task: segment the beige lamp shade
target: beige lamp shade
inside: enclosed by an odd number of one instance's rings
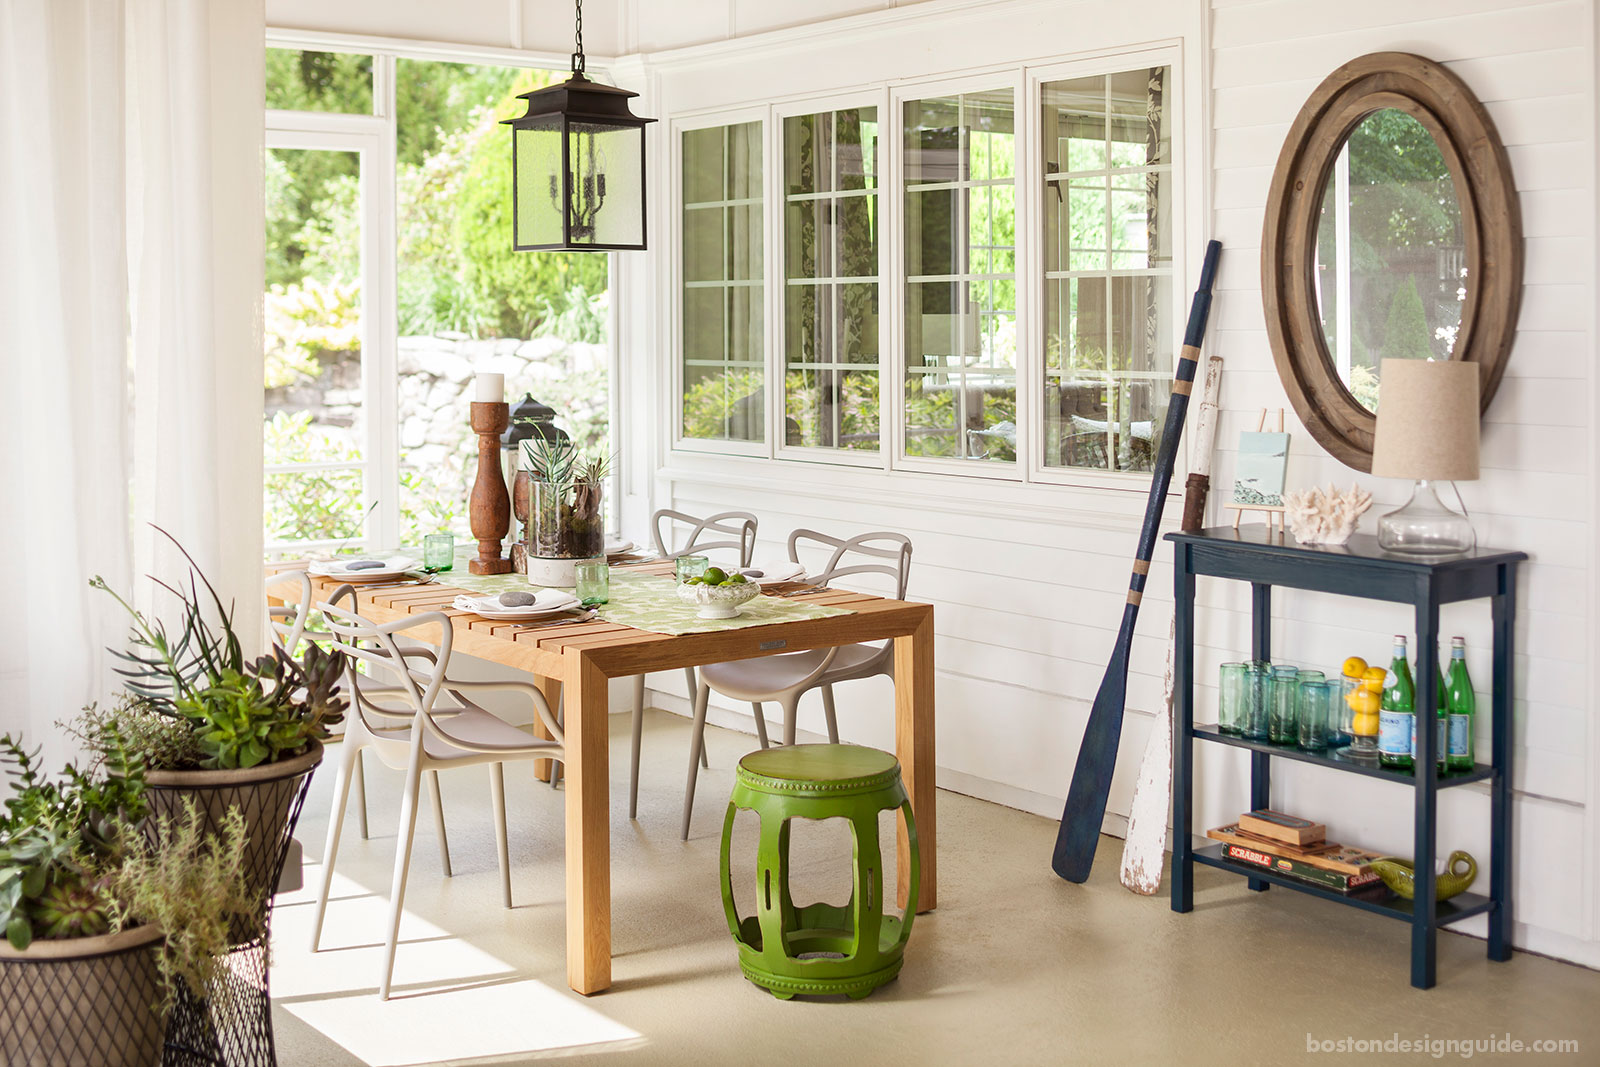
[[[1431,480],[1471,480],[1479,477],[1479,406],[1480,366],[1475,362],[1383,359],[1380,372],[1380,393],[1371,474],[1382,477]]]

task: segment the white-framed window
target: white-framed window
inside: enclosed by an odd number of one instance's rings
[[[1016,476],[1019,381],[1018,192],[1021,144],[1015,78],[910,86],[895,93],[900,149],[901,365],[903,369],[899,413],[902,438],[896,457],[907,468],[945,470],[985,465]]]
[[[523,111],[518,94],[560,79],[559,67],[524,56],[348,39],[330,35],[269,31],[266,57],[267,233],[265,478],[268,552],[291,554],[336,547],[381,549],[416,544],[425,533],[449,531],[468,539],[468,500],[477,454],[467,417],[475,371],[501,371],[512,407],[528,394],[556,410],[556,425],[593,451],[616,452],[609,254],[512,252],[509,136],[498,120]],[[614,466],[608,511],[615,522],[620,475]]]
[[[878,465],[881,442],[883,320],[880,307],[881,260],[884,243],[881,184],[885,101],[881,92],[826,101],[810,101],[800,110],[776,108],[774,121],[782,186],[782,215],[776,224],[783,304],[778,342],[783,374],[779,455]]]
[[[677,347],[678,416],[680,439],[735,451],[767,453],[768,361],[766,166],[764,115],[745,120],[674,128],[678,212]]]
[[[687,130],[761,124],[767,144],[762,195],[766,210],[765,353],[743,372],[783,390],[765,389],[767,419],[761,439],[715,440],[678,430],[672,448],[1027,482],[1132,489],[1146,483],[1164,418],[1183,317],[1174,269],[1184,251],[1178,48],[1154,46],[1128,52],[804,98],[679,121]],[[679,167],[694,169],[696,144],[675,132]],[[687,350],[679,350],[677,372],[683,382],[697,373]],[[866,275],[867,248],[878,253],[878,275]],[[851,305],[843,294],[871,283],[876,301],[859,289]],[[840,167],[860,172],[847,188]],[[874,165],[861,154],[868,144],[878,150]],[[673,254],[682,273],[687,243]],[[875,353],[859,342],[876,334]]]
[[[1042,82],[1040,115],[1044,169],[1042,233],[1044,252],[1043,466],[1145,472],[1153,465],[1170,396],[1175,330],[1173,271],[1173,179],[1169,65],[1158,65]]]

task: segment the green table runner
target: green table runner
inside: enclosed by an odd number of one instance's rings
[[[727,630],[850,614],[847,609],[763,595],[741,606],[739,616],[731,619],[705,619],[698,617],[696,605],[678,600],[674,578],[639,573],[613,567],[610,573],[610,602],[600,607],[598,616],[606,621],[661,634],[676,635]],[[456,587],[481,595],[494,595],[509,591],[526,591],[532,588],[524,574],[475,575],[468,572],[463,558],[454,570],[437,575],[441,584]]]

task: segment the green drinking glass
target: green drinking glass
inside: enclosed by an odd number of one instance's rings
[[[424,565],[430,572],[447,572],[452,570],[455,550],[454,545],[454,535],[450,533],[438,533],[424,536],[423,549]]]
[[[576,564],[575,569],[576,594],[585,608],[609,603],[609,567],[604,557],[594,559],[584,560]]]

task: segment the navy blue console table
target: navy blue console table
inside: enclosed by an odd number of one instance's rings
[[[1166,535],[1174,543],[1175,601],[1174,723],[1177,733],[1173,766],[1174,829],[1172,909],[1184,913],[1193,908],[1193,866],[1195,862],[1246,875],[1251,889],[1261,891],[1274,884],[1411,923],[1411,984],[1420,989],[1434,986],[1437,927],[1482,913],[1488,914],[1488,957],[1501,962],[1511,957],[1511,753],[1514,627],[1517,568],[1525,553],[1481,549],[1433,562],[1386,553],[1372,536],[1357,534],[1345,546],[1305,546],[1262,525]],[[1494,644],[1491,711],[1492,763],[1445,775],[1353,763],[1328,754],[1304,752],[1295,747],[1247,740],[1194,722],[1194,599],[1196,578],[1202,575],[1250,582],[1253,602],[1253,658],[1270,661],[1271,593],[1274,585],[1413,605],[1415,614],[1416,708],[1434,709],[1440,604],[1482,598],[1491,599]],[[1395,782],[1414,788],[1415,902],[1391,895],[1348,896],[1260,871],[1247,871],[1223,858],[1221,844],[1193,848],[1193,745],[1197,739],[1251,750],[1251,809],[1271,806],[1270,763],[1275,756]],[[1444,902],[1434,902],[1438,790],[1476,781],[1488,781],[1491,792],[1491,846],[1488,895],[1466,892]],[[1417,730],[1418,768],[1434,767],[1436,731]]]

